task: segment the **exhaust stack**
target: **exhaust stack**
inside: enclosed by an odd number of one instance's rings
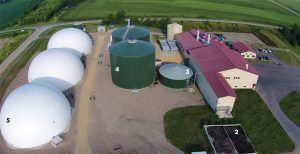
[[[129,18],[128,21],[128,26],[127,24],[128,28],[130,28],[131,25],[130,20]]]
[[[210,44],[211,36],[211,34],[208,34],[207,43]]]
[[[197,30],[197,35],[196,40],[199,41],[200,39],[200,30]]]

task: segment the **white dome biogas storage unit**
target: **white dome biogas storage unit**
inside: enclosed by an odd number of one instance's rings
[[[72,54],[64,51],[64,49],[59,49],[49,49],[39,54],[34,58],[29,67],[28,74],[28,82],[40,83],[47,84],[51,85],[62,91],[64,91],[74,86],[79,82],[80,82],[84,75],[84,67],[80,59]]]
[[[58,90],[52,87],[46,86],[39,84],[34,84],[26,84],[16,89],[8,95],[3,104],[0,115],[0,121],[1,133],[4,139],[8,145],[12,148],[38,148],[46,144],[51,141],[53,137],[63,134],[68,128],[71,120],[71,114],[72,110],[68,101],[66,97]]]
[[[79,52],[76,54],[80,55],[80,56],[89,54],[92,50],[92,40],[88,34],[81,30],[76,28],[64,28],[66,29],[62,29],[53,34],[48,43],[47,49],[56,48],[69,48],[77,50]]]

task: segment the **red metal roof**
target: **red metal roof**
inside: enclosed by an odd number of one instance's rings
[[[184,50],[188,50],[201,47],[205,45],[201,42],[195,40],[197,39],[189,32],[183,32],[176,35],[176,40],[179,41],[182,46]]]
[[[242,42],[235,42],[233,45],[236,50],[241,53],[251,51],[253,51],[253,49],[249,44]]]
[[[257,74],[257,72],[254,67],[250,64],[236,52],[228,48],[224,43],[220,42],[206,47],[205,47],[189,50],[190,53],[192,57],[200,68],[203,73],[212,72],[219,72],[236,68],[255,74]],[[247,67],[248,64],[248,69]]]
[[[189,50],[206,46],[210,45],[209,44],[206,44],[201,41],[198,41],[196,40],[197,36],[197,32],[198,30],[190,30],[192,31],[184,32],[180,33],[176,35],[176,40],[179,41],[182,46],[184,50]],[[200,30],[199,29],[200,39],[205,40],[205,42],[208,38],[208,34],[210,34],[204,31]],[[220,41],[216,41],[215,38],[216,36],[213,34],[211,34],[211,38],[210,40],[210,44],[215,44]]]
[[[225,96],[229,96],[236,97],[236,93],[235,92],[230,86],[221,74],[216,72],[206,72],[208,73],[204,73],[204,75],[206,79],[212,88],[218,98],[225,97]]]

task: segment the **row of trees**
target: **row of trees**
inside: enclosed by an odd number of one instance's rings
[[[283,26],[281,30],[280,30],[282,34],[288,41],[288,42],[294,46],[296,46],[300,47],[300,26],[298,24],[294,24],[292,27],[284,26]]]
[[[38,22],[43,22],[47,21],[53,17],[61,10],[66,7],[71,6],[73,6],[82,1],[85,1],[83,0],[32,0],[29,8],[27,9],[22,17],[18,18],[14,24],[30,24]]]
[[[143,17],[137,18],[139,17],[133,17],[132,19],[131,17],[131,22],[136,25],[142,25],[146,26],[159,28],[165,30],[167,29],[167,25],[171,22],[171,18],[161,18],[155,19]],[[126,12],[124,11],[119,11],[115,14],[109,14],[104,18],[102,23],[105,25],[122,25],[126,24],[126,20],[125,22],[126,16]]]
[[[7,2],[11,0],[0,0],[0,4],[6,3]]]

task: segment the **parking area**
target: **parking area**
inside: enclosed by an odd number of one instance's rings
[[[294,142],[297,148],[300,144],[300,129],[292,122],[285,115],[280,108],[279,103],[281,99],[292,91],[300,89],[300,69],[283,63],[279,65],[261,64],[252,64],[260,74],[256,90],[266,103],[276,118]],[[300,149],[296,149],[296,153],[300,151]]]

